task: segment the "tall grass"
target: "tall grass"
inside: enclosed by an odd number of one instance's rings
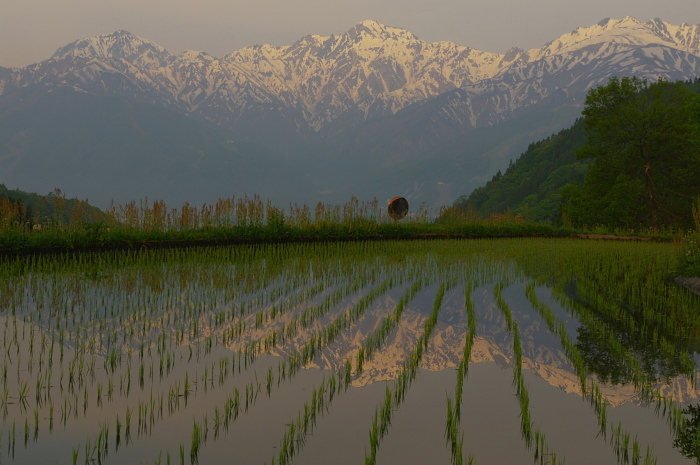
[[[18,221],[15,210],[0,208],[0,251],[32,251],[74,249],[100,249],[232,243],[375,239],[390,239],[424,237],[477,237],[539,235],[568,235],[575,231],[544,224],[528,223],[518,216],[510,214],[493,215],[487,218],[456,216],[442,209],[437,219],[432,210],[424,205],[414,208],[407,218],[399,222],[390,219],[384,206],[376,200],[360,201],[353,196],[344,206],[320,203],[313,208],[292,204],[287,208],[278,207],[256,195],[221,199],[212,205],[193,206],[187,203],[177,208],[168,207],[162,200],[150,201],[146,198],[123,205],[112,205],[101,215],[81,213],[84,209],[80,204],[57,203],[54,207],[57,219],[38,218],[29,223]]]

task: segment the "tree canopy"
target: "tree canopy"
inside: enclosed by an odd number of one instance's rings
[[[626,78],[612,78],[607,85],[597,87],[588,92],[583,113],[587,142],[576,154],[581,159],[591,159],[583,184],[573,183],[563,191],[562,211],[576,225],[603,224],[612,227],[689,227],[692,223],[692,204],[700,193],[700,102],[697,95],[681,82],[672,83],[662,80],[649,84],[642,79]]]
[[[686,427],[677,434],[673,444],[684,456],[690,459],[695,459],[696,464],[700,463],[700,442],[699,438],[700,414],[700,404],[690,404],[682,411],[686,416]]]

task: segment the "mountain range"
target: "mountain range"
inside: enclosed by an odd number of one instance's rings
[[[219,58],[189,49],[175,56],[160,46],[126,31],[78,40],[59,49],[47,60],[22,68],[0,68],[0,182],[11,188],[44,192],[57,188],[101,206],[143,198],[163,199],[170,204],[214,202],[221,197],[256,193],[284,206],[288,203],[344,202],[351,196],[385,199],[398,195],[433,206],[446,204],[478,187],[533,142],[571,124],[580,113],[587,91],[614,76],[636,76],[647,79],[690,80],[700,75],[700,25],[673,25],[657,19],[645,22],[627,16],[581,27],[531,51],[514,48],[503,54],[485,52],[449,42],[426,43],[408,31],[369,20],[357,24],[343,34],[327,36],[309,35],[288,46],[254,45]]]

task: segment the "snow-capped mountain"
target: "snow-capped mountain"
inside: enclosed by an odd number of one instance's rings
[[[361,22],[342,35],[326,37],[309,35],[288,46],[259,45],[247,47],[220,58],[188,50],[175,57],[156,44],[125,31],[76,41],[59,49],[49,60],[23,69],[12,70],[12,77],[4,80],[3,91],[34,84],[69,85],[88,92],[105,91],[129,97],[149,98],[153,102],[201,116],[233,129],[250,107],[263,107],[291,118],[300,130],[305,126],[318,132],[341,117],[344,121],[363,121],[394,114],[412,104],[462,88],[461,104],[469,108],[454,112],[460,123],[475,126],[492,124],[508,117],[510,113],[538,102],[561,90],[570,98],[609,77],[611,71],[651,78],[685,79],[700,75],[700,26],[672,25],[657,19],[644,23],[628,16],[618,20],[605,20],[591,27],[575,29],[538,49],[523,51],[515,48],[504,54],[489,53],[448,42],[427,43],[405,30],[380,24],[370,20]]]
[[[454,186],[439,202],[446,203],[477,186],[504,166],[531,142],[570,124],[581,108],[586,93],[593,86],[604,83],[612,76],[636,76],[647,79],[690,80],[700,75],[700,25],[673,25],[657,19],[646,22],[627,17],[576,29],[534,50],[512,49],[503,54],[486,52],[449,42],[427,43],[408,31],[369,20],[361,22],[343,34],[327,36],[309,35],[288,46],[257,45],[246,47],[219,58],[189,49],[175,56],[157,44],[125,31],[79,40],[60,48],[48,60],[23,68],[0,68],[0,105],[16,105],[29,92],[36,97],[58,89],[93,96],[106,95],[209,121],[228,131],[232,140],[258,143],[291,159],[298,157],[310,179],[325,179],[325,184],[317,186],[318,192],[333,192],[345,197],[356,194],[363,178],[387,178],[379,171],[412,164],[411,172],[391,186],[393,191],[424,190],[416,196],[435,204],[437,196],[419,187]],[[523,132],[491,137],[503,145],[465,154],[459,137],[477,138],[475,129],[494,127],[525,116],[535,125]],[[17,144],[0,139],[0,149],[17,155]],[[448,162],[438,160],[447,152],[454,154]],[[423,166],[429,158],[431,170]]]

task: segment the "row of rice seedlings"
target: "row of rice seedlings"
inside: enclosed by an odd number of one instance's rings
[[[82,344],[76,344],[74,353],[75,357],[70,361],[66,375],[69,389],[73,390],[78,382],[77,388],[80,388],[86,374],[94,379],[95,365],[95,356],[91,355],[88,361],[85,357],[88,350],[88,344]],[[61,355],[60,360],[63,365],[63,348],[66,343],[64,330],[60,330],[57,338],[52,335],[51,345],[42,343],[42,353],[39,354],[39,366],[41,367],[42,360],[48,358],[48,368],[50,368],[53,360],[53,350],[57,341],[59,345]],[[29,320],[32,335],[36,328],[32,323],[31,316]],[[48,357],[44,357],[43,349],[48,346]],[[75,336],[84,335],[79,329]],[[61,386],[63,386],[63,374],[61,380]],[[32,352],[30,349],[29,353],[31,357]],[[45,338],[44,333],[41,338]],[[30,336],[30,345],[32,339]],[[30,375],[31,373],[31,365],[30,367]],[[41,387],[41,382],[38,386]]]
[[[141,362],[139,368],[139,384],[143,385],[143,380],[144,366],[143,362]],[[127,385],[126,394],[127,396],[128,394],[128,386],[130,386],[130,377],[131,371],[129,368],[128,372],[126,384]],[[139,352],[140,358],[142,361],[143,359],[143,346],[142,346]],[[190,392],[187,390],[185,390],[185,392]],[[98,398],[102,398],[99,395]],[[205,376],[206,378],[206,374],[205,372]]]
[[[36,296],[37,288],[36,290],[37,287],[42,290],[47,290],[51,291],[53,287],[49,284],[47,287],[46,283],[40,282],[38,286],[34,286],[34,289],[32,290],[32,294]],[[71,285],[76,284],[80,284],[79,280],[75,280]],[[72,297],[74,300],[75,296],[75,292],[73,292],[73,295]],[[71,289],[71,291],[76,291],[76,289]],[[42,313],[39,313],[39,317],[41,317]],[[54,281],[54,287],[56,283]],[[79,288],[78,291],[82,291]],[[24,289],[24,286],[21,287]],[[30,278],[31,280],[31,275]]]
[[[341,369],[324,379],[318,387],[314,387],[310,400],[305,402],[302,409],[298,413],[296,419],[286,424],[287,428],[281,442],[277,457],[273,456],[271,460],[271,465],[285,465],[291,463],[294,456],[301,452],[306,440],[307,435],[312,433],[315,427],[317,419],[328,411],[335,397],[347,389],[348,384],[344,383],[346,365]]]
[[[318,392],[329,393],[326,401],[322,403],[315,402],[316,388],[312,395],[311,404],[305,402],[303,415],[300,410],[296,422],[288,424],[289,428],[282,439],[278,456],[272,459],[272,464],[286,464],[291,462],[293,458],[302,448],[306,437],[314,428],[317,416],[321,411],[314,407],[314,405],[321,405],[325,411],[329,408],[335,395],[345,391],[350,386],[352,369],[351,359],[347,358],[345,362],[327,381],[329,386],[325,387],[323,382]],[[383,326],[374,331],[364,342],[361,351],[369,344],[374,345],[376,340],[383,341],[387,335],[381,336],[385,331]],[[396,307],[399,308],[401,300],[405,298],[412,299],[416,292],[415,286],[410,286]],[[360,302],[360,308],[367,308],[367,303]],[[444,294],[444,286],[441,287],[440,300]],[[403,395],[409,386],[404,382]],[[375,352],[371,351],[369,357],[373,357]],[[402,379],[400,374],[398,380]],[[387,280],[385,284],[391,282]],[[392,315],[396,315],[396,310]],[[356,313],[351,311],[351,315]],[[385,321],[391,318],[390,316]]]
[[[436,325],[445,292],[455,284],[454,280],[450,282],[441,284],[436,294],[432,311],[424,326],[423,334],[418,340],[408,358],[402,363],[402,367],[391,390],[387,384],[384,402],[375,409],[372,427],[370,431],[370,443],[369,452],[365,452],[365,465],[372,465],[376,463],[376,457],[379,446],[383,438],[388,432],[394,409],[398,408],[405,398],[407,392],[416,376],[419,365],[432,333]]]
[[[222,411],[215,409],[213,428],[215,438],[219,435],[222,425],[227,431],[231,421],[235,421],[241,413],[245,413],[256,404],[259,394],[262,390],[262,385],[257,378],[246,384],[243,393],[235,386],[227,397]],[[153,428],[158,422],[164,420],[164,395],[162,394],[156,397],[152,396],[149,402],[139,402],[136,423],[137,432],[138,436],[150,436]],[[200,423],[194,420],[190,446],[190,457],[191,463],[197,463],[200,449],[206,442],[208,433],[208,415],[204,414]],[[123,425],[118,414],[115,420],[115,429],[114,448],[115,452],[119,450],[122,439],[122,428],[126,446],[132,441],[131,424],[134,410],[126,408]],[[100,431],[95,441],[88,438],[86,444],[100,444],[103,452],[96,457],[98,461],[106,456],[108,452],[109,441],[108,434],[109,429],[106,425]],[[95,452],[89,449],[91,455],[85,455],[86,463],[93,460],[92,456]],[[184,393],[188,392],[186,387]]]
[[[345,389],[349,386],[350,362],[348,360],[346,365],[335,375],[329,378],[327,389],[323,385],[319,388],[314,390],[312,397],[311,404],[305,404],[305,413],[297,419],[298,427],[296,431],[304,435],[309,431],[310,425],[310,420],[315,423],[315,414],[321,409],[330,404],[333,399],[335,392],[339,392],[341,388]],[[299,441],[301,437],[297,437],[293,440],[283,441],[283,444],[292,444],[282,448],[281,457],[285,457],[289,452],[290,446],[293,454],[293,444]],[[298,359],[308,361],[313,358],[312,352],[302,349],[300,357],[290,357],[290,360]],[[197,445],[191,448],[191,460],[193,464],[197,462],[198,442],[192,442]],[[354,309],[365,309],[372,300],[363,298]],[[272,371],[269,369],[267,379],[267,389],[269,394],[273,376]],[[291,434],[285,438],[294,437],[294,422],[290,427]],[[360,314],[356,311],[352,311],[345,314],[355,315],[356,319]],[[305,347],[314,346],[314,338],[312,337],[310,342]],[[328,393],[328,402],[324,401],[324,393]],[[228,414],[223,414],[227,425],[228,425]],[[382,292],[373,294],[372,299],[382,294]],[[196,429],[193,432],[193,438],[198,437]],[[219,411],[217,406],[215,410],[215,419]],[[324,340],[330,342],[328,338],[318,338]],[[391,283],[393,280],[388,280],[384,283]],[[387,286],[382,286],[381,289],[385,290]],[[295,370],[289,370],[292,374]],[[234,419],[238,416],[236,412]],[[226,405],[231,405],[228,401]],[[229,410],[225,407],[224,411]],[[283,369],[283,373],[287,371]],[[246,410],[248,405],[246,402]]]
[[[253,327],[257,330],[262,328],[263,324],[267,327],[268,337],[273,338],[277,334],[269,329],[269,323],[283,316],[293,309],[299,308],[304,304],[324,292],[327,288],[335,286],[338,281],[336,276],[325,276],[323,280],[311,286],[300,286],[295,293],[290,296],[284,296],[269,305],[259,308],[249,305],[241,305],[239,317],[227,326],[226,322],[217,323],[216,327],[210,324],[209,331],[213,333],[221,331],[221,344],[225,347],[234,348],[243,344],[247,338],[252,337],[252,333],[244,331],[248,326]],[[255,319],[255,325],[250,325],[246,322]],[[243,318],[247,313],[251,316]]]
[[[70,366],[71,373],[69,376],[70,379],[73,380],[72,368],[76,365],[72,364]],[[143,364],[141,364],[141,368],[140,372],[141,374],[140,378],[143,379]],[[85,409],[85,405],[88,403],[85,400],[83,409]],[[86,393],[85,397],[87,400],[87,391],[84,392]],[[23,388],[23,392],[25,392],[26,388],[27,387]],[[70,385],[72,386],[73,384],[71,381]],[[73,409],[77,411],[77,407]],[[99,390],[99,384],[98,386],[98,392]],[[100,398],[99,394],[97,398]],[[76,403],[77,405],[77,401],[76,399]]]
[[[304,408],[304,413],[299,413],[296,423],[291,423],[282,441],[277,463],[288,463],[304,443],[306,434],[310,432],[315,424],[317,411],[314,407],[317,390],[312,396],[311,404],[305,403]],[[334,375],[329,378],[327,389],[320,388],[320,392],[328,392],[329,397],[327,403],[318,404],[325,408],[329,407],[335,394],[345,390],[349,387],[351,378],[351,360],[347,358],[345,363]],[[327,328],[337,328],[342,320],[342,327],[346,328],[359,317],[364,310],[375,297],[381,295],[390,287],[395,284],[392,279],[388,279],[378,288],[378,292],[369,294],[361,299],[353,309],[342,316],[347,318],[339,318]],[[411,286],[400,300],[393,314],[384,320],[396,323],[406,302],[414,297],[422,285],[419,281]],[[390,326],[383,325],[367,338],[360,349],[360,353],[371,347],[376,347],[386,338],[387,332],[386,328]],[[301,356],[290,355],[289,360],[292,365],[291,373],[297,372],[293,366],[300,366],[314,358],[314,352],[301,349]],[[339,332],[338,330],[331,330],[326,337],[319,339],[319,348],[331,342]],[[313,337],[305,347],[316,344]],[[425,330],[430,333],[436,321]],[[367,350],[370,358],[374,355],[374,350]],[[402,391],[403,395],[408,386],[405,382],[406,387]],[[444,287],[440,295],[440,301],[444,291]],[[356,371],[361,373],[361,367]],[[418,367],[416,361],[414,369]],[[275,463],[274,456],[271,463]],[[404,379],[399,375],[399,380]]]
[[[523,361],[519,327],[517,321],[513,319],[509,306],[501,294],[505,286],[503,280],[494,286],[494,296],[498,307],[505,316],[508,329],[513,337],[513,350],[514,354],[513,373],[513,382],[520,405],[520,413],[521,433],[526,446],[529,450],[534,448],[534,459],[543,465],[546,457],[552,465],[559,463],[556,453],[551,450],[544,435],[538,427],[534,429],[529,407],[529,395],[523,373],[522,368]]]
[[[615,426],[610,427],[611,436],[608,436],[607,405],[598,385],[593,379],[589,379],[585,363],[578,349],[569,336],[562,322],[556,319],[552,310],[536,296],[534,281],[530,281],[526,286],[526,296],[534,309],[536,309],[546,323],[550,331],[558,336],[567,356],[579,378],[583,397],[589,399],[598,420],[600,435],[604,438],[609,438],[610,443],[613,448],[619,463],[629,463],[631,457],[633,464],[638,464],[642,458],[636,437],[632,442],[633,452],[630,457],[629,452],[629,442],[630,434],[624,431],[620,422]],[[653,454],[651,446],[647,446],[643,464],[656,464],[656,459]]]
[[[685,426],[685,418],[680,407],[662,395],[659,388],[652,387],[652,382],[642,369],[638,361],[612,333],[607,333],[608,338],[607,342],[618,359],[623,361],[630,371],[635,388],[642,401],[652,405],[656,404],[655,410],[657,414],[662,413],[674,432],[682,431]],[[620,431],[621,427],[618,423],[617,427],[610,425],[609,440],[620,463],[629,463],[628,445],[630,436],[628,432]],[[641,456],[636,438],[631,442],[635,452],[631,458],[632,463],[639,463]],[[644,459],[655,461],[649,445]],[[597,399],[603,397],[595,385],[596,404],[602,401]],[[582,305],[575,305],[576,309],[581,310]],[[599,331],[606,331],[600,327]],[[593,325],[590,321],[586,324]],[[624,439],[624,445],[620,444]],[[605,417],[601,421],[602,424]]]
[[[504,315],[509,333],[513,336],[513,346],[514,358],[513,369],[514,373],[513,382],[520,405],[521,433],[528,449],[532,447],[532,423],[529,410],[529,395],[527,390],[522,372],[522,346],[520,342],[518,324],[513,318],[509,307],[502,295],[502,291],[505,286],[502,281],[495,285],[493,292],[497,306]]]
[[[526,286],[526,296],[531,305],[540,315],[548,327],[549,331],[553,333],[559,337],[560,343],[568,359],[571,363],[579,379],[579,383],[581,390],[581,394],[583,398],[589,398],[598,419],[599,427],[599,433],[605,438],[607,434],[607,405],[597,384],[593,379],[589,379],[588,371],[584,360],[577,347],[570,337],[563,323],[555,317],[554,313],[548,306],[538,299],[535,293],[535,281],[530,281]]]
[[[643,465],[656,465],[657,461],[653,454],[650,446],[647,447],[645,455],[643,457],[636,437],[631,438],[630,433],[623,431],[620,421],[618,423],[611,425],[611,443],[614,449],[618,463],[622,464]]]
[[[361,272],[358,277],[362,277],[340,288],[338,288],[331,294],[326,296],[325,300],[319,304],[307,307],[300,315],[296,316],[289,322],[285,323],[284,329],[270,332],[265,342],[266,349],[295,336],[299,328],[308,328],[317,318],[325,315],[342,299],[360,290],[363,285],[376,280],[376,271],[372,268],[368,277],[365,269],[361,270],[354,269],[352,274],[357,275],[359,270]],[[261,316],[256,315],[256,319],[264,321],[268,319],[267,315]],[[276,310],[273,308],[270,313],[277,314]]]
[[[90,372],[95,370],[90,368],[91,362],[90,357],[83,356],[82,358],[73,357],[73,370],[74,372],[73,377],[74,381],[73,386],[78,386],[78,377],[82,377],[83,380],[91,380]],[[194,307],[200,314],[205,316],[211,323],[211,309],[208,304],[202,308],[202,306]],[[138,355],[140,359],[145,356],[150,356],[148,351],[149,347],[144,344],[143,348],[139,347],[131,354]],[[137,373],[141,371],[141,366],[144,366],[145,375],[149,374],[148,364],[143,365],[140,363],[136,363],[133,368],[138,369]],[[197,344],[195,350],[199,351],[199,347],[204,347],[212,341],[211,337],[207,342],[206,337],[201,340],[201,344]],[[79,349],[88,355],[90,350],[95,350],[87,344],[83,344]],[[165,339],[156,337],[157,343],[154,342],[152,348],[162,347]],[[134,328],[138,330],[138,320],[134,318]],[[145,313],[145,316],[139,318],[149,318],[149,314]],[[97,333],[100,331],[98,326],[95,331]],[[84,330],[81,329],[80,335],[84,334]],[[27,332],[27,339],[32,338]],[[191,312],[192,317],[198,313]],[[213,369],[208,374],[213,375]],[[144,334],[144,336],[152,337],[153,336]],[[73,390],[78,392],[79,387]],[[84,386],[81,392],[84,393]],[[216,343],[216,338],[212,340]],[[135,378],[139,377],[138,373]],[[66,375],[66,379],[70,378]],[[129,360],[132,357],[128,356]],[[129,373],[132,373],[130,368]],[[77,367],[83,367],[80,369]],[[101,398],[101,396],[96,397]]]
[[[603,335],[608,346],[617,359],[624,362],[630,376],[630,380],[639,394],[641,399],[648,402],[658,397],[658,390],[653,385],[654,381],[642,367],[640,362],[622,342],[614,332],[611,332],[605,324],[595,317],[594,313],[589,306],[577,301],[568,299],[566,296],[559,295],[560,301],[565,305],[569,305],[583,323],[599,334]]]
[[[655,378],[669,375],[662,373],[656,376],[656,371],[667,366],[684,374],[691,383],[695,383],[695,364],[691,358],[700,329],[700,318],[697,312],[697,297],[667,278],[675,265],[675,255],[672,247],[664,244],[617,244],[615,249],[611,244],[588,243],[570,245],[566,243],[567,248],[558,246],[552,256],[547,257],[552,263],[536,272],[555,285],[556,292],[576,307],[576,313],[588,313],[591,326],[596,325],[616,357],[622,354],[636,385],[643,397],[649,397],[648,388]],[[645,352],[639,355],[630,353],[631,344],[621,345],[620,339],[646,341],[636,350]],[[640,357],[654,351],[652,362],[645,362],[642,375],[637,368],[640,362],[631,359]],[[567,285],[571,282],[576,282],[576,295],[572,297]],[[677,407],[668,421],[682,416]]]
[[[260,293],[258,288],[258,300],[257,305],[241,304],[239,318],[249,314],[255,313],[255,323],[257,328],[269,319],[273,319],[276,315],[296,306],[310,299],[324,291],[328,287],[334,287],[342,276],[343,267],[334,267],[326,266],[319,270],[319,266],[315,268],[307,261],[302,261],[306,268],[298,266],[287,269],[287,276],[283,276],[279,287],[268,292]],[[275,304],[266,313],[257,311],[262,307],[276,301],[284,306],[280,308]],[[296,295],[292,298],[288,297],[296,290]]]
[[[576,283],[576,299],[589,303],[600,315],[619,325],[631,334],[644,340],[656,340],[664,338],[673,343],[658,347],[666,357],[673,357],[678,355],[679,349],[693,348],[700,333],[700,315],[694,310],[697,306],[697,297],[668,278],[677,266],[674,247],[667,244],[641,243],[629,243],[625,244],[583,241],[553,241],[552,247],[542,251],[543,257],[527,257],[522,263],[534,272],[533,276],[541,276],[549,282],[563,288],[569,283]],[[684,361],[684,366],[692,371],[692,365]]]
[[[351,295],[356,293],[364,287],[365,283],[361,280],[357,280],[348,283],[329,294],[326,297],[320,304],[306,306],[302,312],[283,325],[283,326],[273,333],[274,341],[266,341],[266,345],[274,346],[277,340],[283,344],[288,339],[294,339],[297,335],[299,330],[308,328],[318,319],[326,315],[340,303],[344,299]]]
[[[103,301],[103,303],[104,303],[104,302]]]
[[[365,310],[372,304],[374,300],[382,295],[395,285],[400,283],[389,278],[360,298],[357,303],[348,310],[340,315],[327,325],[321,328],[309,337],[307,341],[301,347],[294,350],[289,354],[286,360],[279,365],[278,370],[284,380],[287,377],[291,377],[305,365],[313,360],[316,356],[318,351],[334,342],[337,336],[363,315]]]
[[[365,361],[373,358],[375,351],[379,350],[388,336],[393,331],[400,320],[405,307],[426,284],[424,280],[420,278],[412,284],[398,302],[393,312],[385,318],[379,328],[367,337],[357,353],[355,365],[355,371],[357,375],[361,374],[363,370]]]
[[[687,330],[685,318],[669,318],[661,312],[655,310],[655,306],[647,302],[634,302],[625,293],[623,299],[618,298],[613,301],[606,292],[601,292],[597,284],[585,279],[577,283],[577,299],[596,309],[596,313],[603,315],[628,334],[632,335],[640,340],[650,340],[661,352],[662,357],[669,359],[676,359],[680,357],[678,365],[683,368],[685,375],[691,378],[694,371],[694,364],[688,353],[679,352],[678,347],[670,342],[670,337],[677,341]],[[657,293],[651,288],[647,293],[653,295]],[[655,300],[661,300],[659,291]],[[642,313],[636,312],[638,308],[644,309]],[[683,332],[678,325],[684,327]],[[660,289],[658,285],[654,289]],[[650,312],[650,316],[644,315]],[[622,288],[618,290],[622,292]]]
[[[350,358],[318,388],[314,389],[310,403],[305,403],[304,412],[299,414],[296,421],[289,424],[290,428],[286,433],[281,443],[278,459],[279,463],[287,463],[300,449],[298,445],[303,442],[306,434],[310,433],[316,420],[316,415],[323,409],[328,409],[336,393],[344,392],[350,385],[352,371]],[[350,309],[328,326],[321,329],[319,333],[311,335],[303,346],[295,350],[283,361],[278,365],[277,382],[277,389],[283,380],[291,380],[301,367],[315,358],[317,351],[333,342],[339,331],[328,331],[328,327],[337,327],[336,321],[343,320],[342,326],[347,327],[353,322],[357,320],[375,299],[383,294],[394,285],[400,284],[402,280],[391,277],[383,282],[379,287],[373,289],[364,296]],[[275,374],[269,368],[266,378],[266,390],[269,397],[275,380]],[[227,400],[223,411],[232,412],[226,406],[238,404]],[[227,429],[230,416],[224,413],[225,423]],[[235,410],[234,422],[238,414]],[[216,406],[215,413],[219,410]]]
[[[445,433],[447,442],[450,448],[453,465],[462,465],[464,461],[463,449],[464,435],[460,435],[461,427],[461,408],[464,382],[468,375],[469,362],[473,345],[476,335],[476,318],[472,296],[472,292],[474,287],[474,281],[468,281],[465,286],[464,295],[468,329],[465,333],[465,344],[460,362],[457,369],[457,377],[454,398],[452,398],[448,395],[446,399],[447,405],[447,410],[446,429]],[[466,462],[470,465],[474,463],[474,459],[471,455]]]
[[[309,316],[316,318],[325,314],[342,299],[359,290],[367,284],[361,274],[354,282],[340,289],[328,296],[324,304],[317,308],[313,307],[302,313],[302,317],[294,319],[280,328],[274,329],[265,337],[250,341],[242,350],[247,360],[253,361],[258,355],[276,347],[278,343],[283,343],[295,334],[302,320],[304,327],[308,327],[313,321]],[[372,301],[387,289],[387,285],[392,286],[401,282],[402,276],[390,276],[376,290],[372,289],[353,306],[351,312],[346,312],[328,325],[316,331],[308,337],[308,341],[301,345],[301,351],[294,349],[288,357],[288,361],[281,365],[280,370],[283,375],[289,370],[290,375],[294,373],[312,358],[317,346],[319,348],[331,342],[329,334],[334,332],[328,328],[338,328],[337,320],[348,321],[347,314],[354,315],[357,319]]]
[[[7,435],[6,440],[7,446],[7,450],[6,452],[7,456],[14,460],[15,455],[16,431],[16,422],[17,421],[13,420],[12,427],[7,429]],[[0,428],[0,453],[2,450],[2,442],[3,432]]]
[[[115,353],[114,351],[111,352],[112,356],[112,365],[114,365],[115,359],[116,358]],[[142,358],[143,356],[143,346],[141,346],[140,354]]]
[[[242,343],[243,339],[244,331],[246,327],[246,320],[241,317],[247,314],[251,314],[250,318],[254,318],[256,321],[255,328],[260,327],[262,324],[275,319],[286,313],[289,309],[299,306],[309,299],[322,292],[326,287],[335,285],[335,283],[329,283],[327,279],[337,279],[337,275],[325,276],[319,284],[315,285],[310,289],[304,290],[303,286],[300,287],[301,290],[292,298],[282,298],[294,288],[288,288],[283,294],[276,296],[282,300],[265,306],[269,302],[259,301],[253,305],[248,305],[242,304],[236,322],[226,328],[226,317],[219,317],[215,325],[210,318],[210,324],[204,329],[211,334],[207,338],[207,342],[211,341],[211,335],[220,330],[221,334],[221,341],[223,346],[231,348]],[[309,282],[308,277],[302,284]],[[218,345],[218,336],[214,340]],[[254,309],[255,313],[251,313]],[[268,294],[264,292],[261,294]]]
[[[286,361],[280,365],[279,370],[283,378],[288,374],[292,375],[315,357],[316,350],[333,342],[336,336],[343,330],[347,328],[363,314],[365,309],[370,305],[372,301],[393,287],[402,283],[404,279],[411,278],[424,271],[423,267],[416,265],[408,267],[409,273],[403,270],[397,275],[392,273],[379,287],[370,290],[350,309],[316,332],[308,337],[308,341],[298,350],[291,352]],[[395,325],[402,312],[407,301],[413,298],[423,284],[420,280],[411,285],[400,300],[394,311],[384,322],[376,337],[369,338],[359,350],[359,360],[364,359],[365,352],[374,350],[380,346],[381,342]],[[257,354],[262,352],[259,344],[249,344],[245,350],[253,359]],[[284,341],[284,332],[279,337],[273,338],[273,342]],[[356,372],[361,372],[361,362]],[[290,325],[286,325],[284,331],[288,331]]]

